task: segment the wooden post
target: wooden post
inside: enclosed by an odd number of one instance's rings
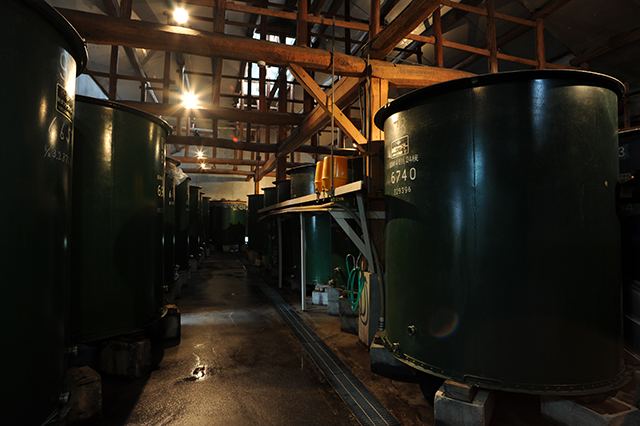
[[[369,40],[373,39],[381,30],[380,21],[381,21],[380,16],[380,0],[371,0],[370,7],[370,19]]]
[[[117,92],[117,77],[119,57],[119,46],[112,46],[111,51],[110,61],[109,84],[109,100],[116,100]]]
[[[147,83],[142,81],[140,86],[141,92],[140,101],[142,102],[146,102]]]
[[[536,18],[536,36],[535,40],[536,54],[536,58],[538,62],[537,69],[545,69],[546,67],[545,49],[544,30],[544,22],[542,18]]]
[[[163,86],[163,100],[162,98],[163,103],[169,103],[170,93],[170,87],[171,65],[171,52],[166,52],[165,55],[164,72],[163,77],[164,81]]]
[[[215,57],[211,59],[212,65],[212,103],[213,107],[218,107],[220,102],[221,82],[222,77],[223,59]],[[226,0],[215,0],[212,9],[214,21],[213,22],[213,32],[220,33],[224,33],[225,17],[225,10]],[[218,137],[218,119],[212,119],[212,131],[214,139]],[[212,154],[215,158],[217,155],[217,150],[214,146],[212,149]],[[216,168],[215,163],[211,168]]]
[[[350,55],[351,55],[351,31],[348,27],[344,29],[345,39],[344,43],[345,54]],[[346,1],[345,3],[344,1],[344,7],[345,21],[350,22],[350,1]]]
[[[307,18],[308,12],[308,0],[298,0],[297,21],[297,31],[296,35],[297,39],[296,44],[303,46],[307,46],[308,38],[308,22]]]
[[[287,112],[287,75],[286,68],[281,68],[280,70],[278,82],[279,87],[278,92],[278,112]],[[276,181],[285,180],[286,178],[286,156],[278,157],[276,173]],[[282,143],[287,137],[287,125],[280,125],[278,128],[278,144]],[[280,42],[284,43],[284,36],[280,35]]]
[[[441,8],[437,7],[433,14],[433,34],[435,38],[436,42],[434,48],[435,63],[437,67],[444,67],[443,58],[443,40],[442,35],[441,12]]]
[[[260,68],[260,111],[267,112],[269,109],[267,98],[266,73],[266,66]],[[268,23],[266,19],[261,19],[260,28],[260,40],[265,41],[267,40]],[[265,143],[270,143],[271,136],[271,132],[270,125],[266,124],[265,127]],[[262,7],[266,8],[268,5],[268,0],[262,0]],[[264,153],[265,160],[269,160],[269,153]]]
[[[487,13],[487,47],[490,53],[488,64],[488,73],[498,73],[497,50],[496,30],[495,19],[494,0],[486,0],[485,2]]]
[[[371,122],[367,125],[371,128],[371,133],[370,141],[384,140],[384,132],[378,129],[377,126],[373,125],[373,117],[378,110],[387,103],[388,97],[388,81],[377,78],[371,78],[371,103],[367,116],[371,118]]]

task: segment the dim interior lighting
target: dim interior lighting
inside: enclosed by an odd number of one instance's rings
[[[176,22],[180,24],[183,24],[187,22],[188,18],[188,12],[183,8],[179,7],[174,10],[173,16]]]
[[[199,106],[199,101],[196,94],[192,92],[187,92],[182,95],[183,106],[188,109],[197,109]]]

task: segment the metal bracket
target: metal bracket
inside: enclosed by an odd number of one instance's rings
[[[357,213],[358,214],[363,235],[363,239],[361,239],[357,233],[346,220],[347,219],[352,217],[344,212],[331,209],[328,211],[334,219],[356,246],[364,255],[368,261],[370,272],[374,274],[376,273],[376,262],[372,255],[371,244],[368,231],[368,226],[362,194],[356,194],[357,206],[358,206]]]

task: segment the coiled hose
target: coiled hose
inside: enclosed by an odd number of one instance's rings
[[[358,264],[360,259],[361,253],[357,259],[351,254],[346,255],[346,267],[348,272],[347,287],[347,293],[349,298],[351,309],[355,312],[358,306],[362,293],[364,276],[362,271]],[[357,298],[354,294],[354,287],[357,279]],[[349,258],[353,258],[353,268],[350,267],[349,262]]]

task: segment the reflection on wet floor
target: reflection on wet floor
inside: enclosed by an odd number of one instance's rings
[[[205,260],[200,270],[195,273],[177,303],[182,315],[182,339],[179,345],[154,348],[158,366],[149,376],[132,381],[103,377],[103,416],[89,424],[102,426],[251,425],[311,425],[328,426],[355,425],[359,423],[316,366],[312,358],[296,339],[235,254],[215,254]],[[360,344],[357,336],[340,331],[339,318],[327,315],[326,309],[311,305],[308,312],[300,312],[300,292],[291,289],[287,282],[282,289],[277,289],[277,280],[265,274],[268,283],[287,301],[306,323],[351,371],[404,426],[434,425],[433,397],[444,380],[419,372],[413,377],[387,377],[370,373],[369,350]],[[540,416],[540,397],[533,395],[498,392],[491,426],[552,426]],[[457,319],[455,314],[444,312],[435,334],[445,335],[455,330]]]
[[[100,425],[244,425],[357,425],[355,418],[319,372],[310,358],[251,279],[235,255],[218,254],[207,258],[198,272],[194,273],[177,304],[181,312],[182,338],[179,345],[165,348],[163,358],[149,377],[136,381],[126,381],[103,377],[103,417],[92,423]]]

